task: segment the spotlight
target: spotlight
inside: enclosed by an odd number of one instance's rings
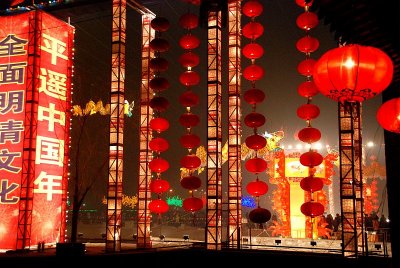
[[[275,244],[278,245],[282,244],[281,243],[281,241],[282,240],[279,239],[275,240]]]
[[[312,241],[310,242],[311,246],[316,246],[317,244],[317,242],[316,241]]]
[[[165,240],[165,236],[164,235],[160,235],[159,238],[162,242],[163,241]]]
[[[183,237],[184,241],[188,241],[189,239],[189,235],[183,235]]]
[[[375,249],[377,250],[381,250],[381,244],[375,244]]]

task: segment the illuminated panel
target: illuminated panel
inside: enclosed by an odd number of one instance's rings
[[[221,79],[221,12],[210,12],[208,20],[208,96],[207,106],[208,108],[207,129],[207,146],[208,150],[207,159],[207,200],[206,209],[207,213],[206,232],[206,241],[207,249],[212,249],[217,250],[221,249],[221,222],[222,202],[221,198],[222,192],[222,170],[221,166],[222,160],[222,150],[221,145],[222,141],[221,128],[221,90],[222,86]]]
[[[147,14],[142,15],[142,82],[140,92],[140,122],[139,167],[138,194],[138,208],[137,212],[138,217],[137,230],[137,248],[147,248],[151,247],[150,235],[151,213],[148,209],[148,205],[151,200],[151,193],[150,189],[151,177],[151,173],[148,164],[152,159],[152,154],[149,146],[149,142],[152,138],[152,133],[149,127],[149,123],[152,118],[152,110],[149,105],[149,102],[153,94],[153,90],[149,87],[149,83],[152,74],[149,67],[150,60],[153,56],[153,52],[150,50],[149,45],[150,41],[155,37],[155,31],[151,27],[150,23],[154,16]]]
[[[116,252],[121,250],[122,205],[123,162],[123,140],[124,118],[124,101],[125,97],[124,93],[125,79],[125,43],[126,31],[125,27],[126,23],[126,0],[113,0],[112,44],[111,79],[110,106],[109,157],[109,175],[107,191],[107,207],[106,240],[106,251],[111,252]]]
[[[228,137],[228,173],[229,177],[228,186],[228,235],[230,246],[240,248],[241,208],[241,189],[242,185],[241,170],[241,136],[242,132],[241,125],[241,107],[240,102],[241,80],[240,76],[241,70],[240,60],[241,50],[240,30],[241,10],[241,0],[229,1],[228,11],[229,45],[229,73],[228,77],[229,81],[229,99],[228,104],[229,108]]]
[[[28,46],[29,38],[29,23],[21,23],[29,21],[30,14],[23,14],[18,16],[0,17],[0,25],[1,29],[0,36],[0,149],[0,239],[0,249],[15,249],[17,239],[18,215],[19,205],[21,184],[23,151],[25,122],[25,89],[27,85]]]
[[[64,241],[61,235],[65,234],[65,230],[61,231],[65,214],[61,212],[66,203],[67,177],[64,166],[68,164],[67,156],[69,147],[69,123],[70,118],[71,88],[71,70],[73,35],[73,27],[41,11],[36,11],[38,16],[41,16],[41,28],[38,33],[39,39],[40,56],[37,60],[38,68],[38,84],[34,83],[35,90],[38,95],[35,161],[35,176],[33,184],[33,200],[31,234],[30,244],[36,246],[38,242],[53,243]]]

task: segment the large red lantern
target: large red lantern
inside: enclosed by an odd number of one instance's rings
[[[199,103],[199,98],[197,94],[196,94],[192,91],[188,90],[181,94],[179,98],[179,102],[185,107],[193,107],[198,105]]]
[[[164,131],[168,129],[169,127],[169,122],[165,118],[159,117],[158,118],[154,118],[150,120],[150,128],[154,131],[159,132],[159,133]]]
[[[186,71],[182,73],[181,72],[179,79],[181,84],[182,84],[189,87],[190,86],[194,86],[199,84],[200,80],[200,76],[197,72],[193,71]]]
[[[271,213],[269,210],[260,207],[253,209],[249,214],[249,218],[252,222],[256,223],[261,224],[268,222],[271,218]]]
[[[257,157],[256,157],[246,161],[245,166],[248,171],[254,173],[259,173],[264,172],[267,168],[267,163],[264,159]]]
[[[312,143],[319,141],[321,137],[321,133],[318,129],[311,127],[306,127],[299,131],[298,136],[299,140],[303,141],[303,142],[311,144]]]
[[[190,113],[185,113],[180,116],[179,121],[182,126],[189,128],[189,127],[193,127],[198,125],[200,120],[198,115]]]
[[[257,128],[262,126],[265,124],[266,120],[264,115],[256,112],[252,112],[245,116],[244,121],[245,125],[252,128]]]
[[[255,64],[252,64],[244,68],[243,74],[244,78],[250,81],[255,81],[259,80],[263,77],[265,72],[264,71],[263,67],[260,66]]]
[[[304,81],[299,85],[297,90],[299,95],[305,98],[313,97],[319,93],[319,91],[314,82],[312,81]]]
[[[310,201],[301,205],[301,211],[305,216],[314,217],[322,215],[324,212],[324,207],[321,203]]]
[[[195,212],[201,210],[203,207],[203,201],[199,198],[193,197],[189,197],[191,198],[186,198],[183,202],[183,207],[185,211],[191,212]]]
[[[186,189],[191,190],[197,189],[201,187],[201,180],[199,177],[195,176],[184,176],[180,181],[181,186]]]
[[[391,83],[393,75],[393,63],[389,56],[379,49],[371,46],[351,45],[346,45],[329,51],[322,55],[315,65],[313,75],[315,83],[322,94],[337,101],[343,102],[346,101],[352,102],[356,101],[360,102],[373,97],[382,92]]]
[[[318,17],[315,13],[311,12],[305,12],[303,13],[297,17],[296,23],[297,25],[300,29],[309,30],[316,27],[318,25],[319,21]]]
[[[182,66],[186,68],[192,68],[198,65],[200,61],[200,59],[198,55],[190,51],[184,53],[180,56],[179,61]]]
[[[317,177],[309,176],[304,178],[300,181],[300,187],[305,191],[314,192],[322,190],[324,185],[322,179]]]
[[[264,50],[262,46],[256,43],[249,43],[243,47],[242,52],[245,57],[249,59],[257,59],[262,57],[264,53]]]
[[[242,13],[248,17],[250,18],[254,18],[258,16],[260,16],[263,11],[263,6],[259,1],[253,0],[249,0],[251,1],[247,1],[242,7]]]
[[[158,173],[162,173],[169,169],[169,162],[164,159],[160,157],[156,158],[155,158],[149,162],[149,167],[152,172]]]
[[[319,43],[318,39],[315,38],[310,36],[304,36],[297,41],[296,46],[296,47],[300,52],[305,53],[310,53],[314,52],[318,49],[319,45]]]
[[[252,89],[247,90],[244,95],[244,100],[248,103],[252,105],[254,105],[263,102],[265,98],[265,94],[262,90],[254,88],[250,88]]]
[[[262,136],[257,134],[253,134],[255,135],[251,135],[246,138],[245,143],[248,148],[255,150],[263,149],[266,145],[267,142],[266,141],[265,137]]]
[[[323,158],[322,155],[317,152],[311,151],[301,154],[300,159],[300,163],[304,166],[313,167],[318,166],[323,162]]]
[[[313,104],[302,104],[297,110],[297,116],[300,118],[304,120],[310,120],[314,119],[318,117],[320,113],[320,111],[319,107]]]
[[[183,15],[182,15],[179,20],[179,23],[182,28],[190,30],[197,28],[199,23],[198,16],[192,13],[187,13]]]
[[[163,152],[169,149],[169,145],[168,141],[161,137],[156,137],[158,138],[154,138],[149,142],[149,146],[151,150],[158,152]]]
[[[252,21],[248,23],[242,28],[242,32],[245,37],[249,39],[254,40],[258,38],[263,34],[264,30],[264,29],[263,25],[257,22]]]
[[[190,34],[186,34],[180,38],[179,42],[180,46],[184,49],[189,50],[197,48],[200,44],[200,41],[198,37],[189,33]]]
[[[180,162],[181,166],[188,169],[195,169],[201,166],[201,161],[199,157],[195,155],[187,155],[183,157]]]
[[[264,182],[257,179],[256,181],[251,182],[247,184],[246,189],[249,194],[253,196],[258,196],[265,195],[268,191],[268,184]]]
[[[179,141],[183,147],[188,149],[192,149],[200,145],[200,137],[197,135],[188,133],[182,136],[181,137]]]
[[[163,112],[166,111],[169,106],[169,101],[164,97],[154,97],[150,100],[149,105],[150,107],[155,110],[159,112]]]
[[[378,109],[376,117],[378,122],[382,128],[388,131],[396,133],[400,133],[400,98],[394,98],[382,104],[380,108]]]
[[[151,192],[159,194],[161,194],[167,191],[170,187],[168,181],[161,179],[157,178],[159,179],[152,180],[150,184],[150,188]]]
[[[166,78],[162,77],[154,77],[156,78],[151,79],[149,83],[149,87],[154,90],[160,92],[161,92],[169,88],[170,87],[170,83],[169,82]]]
[[[167,202],[163,200],[159,199],[154,199],[156,200],[152,200],[149,204],[149,209],[152,213],[161,214],[165,213],[167,212],[169,208]]]

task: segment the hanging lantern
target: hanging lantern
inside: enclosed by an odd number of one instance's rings
[[[352,102],[356,101],[360,102],[373,97],[382,92],[391,83],[393,75],[393,63],[389,56],[379,49],[374,47],[357,45],[347,45],[342,47],[336,48],[329,51],[322,55],[315,65],[313,75],[315,83],[322,94],[337,101],[343,102],[346,101]]]
[[[149,68],[155,71],[156,72],[164,72],[168,69],[169,65],[168,61],[166,59],[159,57],[155,57],[157,58],[152,58],[149,63]]]
[[[192,68],[198,65],[200,61],[200,59],[198,55],[190,51],[189,51],[182,54],[179,59],[179,63],[182,64],[180,65],[186,68]]]
[[[302,61],[298,64],[297,69],[299,73],[300,74],[304,76],[312,76],[312,71],[313,73],[314,66],[316,62],[314,59],[309,58]]]
[[[324,185],[322,179],[317,177],[309,176],[304,178],[300,181],[300,187],[305,191],[314,192],[322,190]]]
[[[249,183],[247,184],[246,189],[249,194],[253,196],[258,196],[265,195],[268,191],[268,184],[262,181],[258,180],[258,177],[257,180]]]
[[[312,217],[316,217],[322,215],[324,212],[324,207],[321,203],[310,201],[301,205],[301,212],[306,216]]]
[[[271,218],[271,213],[269,210],[260,207],[253,209],[249,214],[249,218],[252,222],[256,223],[261,224],[268,222]]]
[[[304,36],[297,41],[296,46],[297,50],[298,50],[303,53],[310,53],[314,52],[318,49],[319,45],[319,43],[318,39],[315,38],[310,36]]]
[[[197,115],[190,113],[185,113],[180,116],[179,121],[182,126],[189,128],[189,127],[193,127],[198,125],[200,120],[198,116],[199,115]]]
[[[198,95],[193,92],[189,90],[181,94],[179,98],[179,102],[185,107],[193,107],[198,105],[199,103],[199,99]]]
[[[244,121],[246,126],[250,127],[251,128],[257,128],[262,126],[265,124],[266,120],[264,115],[256,112],[252,112],[245,116],[245,117]]]
[[[315,13],[311,12],[305,12],[298,16],[298,17],[296,21],[297,26],[301,29],[308,31],[313,28],[314,28],[319,24],[319,20],[317,15]]]
[[[200,145],[200,138],[198,135],[192,134],[186,134],[182,136],[181,136],[180,140],[179,140],[181,144],[184,148],[191,149],[192,149]]]
[[[388,131],[396,133],[400,133],[400,98],[394,98],[382,104],[379,108],[376,115],[379,125],[384,129]]]
[[[304,81],[299,85],[297,90],[299,95],[305,98],[309,98],[314,96],[318,94],[320,92],[313,81]]]
[[[245,37],[252,40],[256,40],[258,38],[263,34],[264,30],[264,29],[263,25],[257,22],[252,21],[248,23],[242,28],[242,32]]]
[[[158,52],[162,52],[160,53],[166,52],[170,49],[170,45],[168,41],[162,38],[154,38],[154,39],[150,41],[149,46],[152,50]]]
[[[197,189],[201,187],[201,180],[199,177],[195,176],[184,176],[180,181],[181,186],[186,189],[191,190]]]
[[[263,102],[265,98],[265,94],[262,90],[254,88],[247,90],[244,95],[244,100],[248,103],[252,105],[254,105]]]
[[[155,91],[160,92],[161,92],[169,88],[170,87],[170,83],[169,82],[166,78],[162,77],[156,77],[152,79],[151,79],[149,83],[149,87]]]
[[[169,162],[164,159],[160,157],[150,160],[149,167],[152,172],[158,173],[162,173],[169,169]]]
[[[199,157],[195,155],[187,155],[183,157],[180,162],[181,166],[188,169],[196,169],[201,166],[201,161]]]
[[[161,214],[165,213],[167,212],[169,208],[167,202],[163,200],[159,199],[155,199],[155,200],[150,201],[149,205],[149,209],[152,213]]]
[[[304,120],[310,120],[314,119],[318,117],[320,113],[320,111],[319,107],[313,104],[302,104],[297,110],[297,116],[300,118]]]
[[[170,187],[168,181],[161,179],[157,178],[159,179],[153,180],[151,181],[150,186],[151,192],[159,194],[161,194],[167,191]]]
[[[183,202],[183,207],[185,211],[191,212],[195,212],[201,210],[203,207],[203,201],[199,198],[193,197],[189,197],[191,198],[186,198]]]
[[[161,17],[157,17],[151,20],[151,26],[155,31],[164,32],[168,30],[170,26],[170,23],[168,19]]]
[[[303,142],[311,144],[312,143],[319,141],[321,137],[321,133],[318,129],[311,127],[306,127],[299,131],[298,136],[299,140],[303,141]]]
[[[262,46],[256,43],[249,43],[243,47],[242,52],[245,57],[249,59],[257,59],[262,57],[264,53],[264,50]]]
[[[190,34],[186,34],[180,38],[179,43],[179,44],[183,49],[190,50],[197,48],[200,44],[200,41],[198,37],[189,33]]]
[[[261,136],[257,134],[253,134],[255,135],[248,136],[245,141],[246,146],[251,149],[256,150],[263,149],[266,145],[267,141],[266,141],[265,137]]]
[[[150,107],[156,111],[161,112],[162,112],[166,111],[169,106],[169,102],[166,98],[162,97],[154,97],[150,100],[149,105]]]
[[[192,13],[186,13],[179,18],[179,25],[183,28],[189,30],[190,30],[194,29],[198,27],[199,21],[198,16]]]
[[[300,163],[304,166],[312,167],[319,166],[323,161],[323,159],[322,155],[317,152],[311,151],[301,154],[300,159]]]
[[[159,133],[164,131],[168,129],[169,127],[169,122],[165,118],[159,117],[157,118],[152,118],[150,121],[150,128],[154,131],[155,131]]]
[[[194,71],[186,71],[182,73],[181,74],[179,78],[181,84],[185,86],[193,86],[198,85],[200,81],[200,77],[198,73]]]
[[[244,78],[250,81],[256,81],[261,79],[264,75],[264,71],[263,67],[259,66],[255,64],[253,64],[246,67],[245,68],[243,72],[243,74]]]
[[[163,152],[169,149],[169,145],[168,141],[161,137],[156,137],[158,138],[153,138],[149,143],[149,148],[154,151],[159,152]]]
[[[245,166],[248,171],[254,173],[259,173],[264,172],[267,168],[267,163],[264,159],[256,157],[255,158],[249,159],[246,161]]]
[[[253,0],[249,0],[251,1],[247,1],[242,7],[242,13],[248,17],[250,18],[254,18],[259,16],[262,14],[263,10],[263,6],[259,1]]]
[[[296,0],[296,4],[299,6],[305,8],[303,7],[308,7],[312,6],[313,0]]]

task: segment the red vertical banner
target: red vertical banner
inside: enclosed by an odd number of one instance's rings
[[[64,241],[65,229],[65,216],[68,179],[68,162],[71,92],[74,28],[66,23],[55,18],[41,11],[31,11],[31,12],[18,15],[0,17],[0,250],[17,249],[17,233],[22,236],[24,248],[39,242],[52,243]],[[24,157],[34,157],[34,167],[27,168],[29,160]],[[32,23],[32,18],[38,20]],[[34,16],[36,12],[41,16]],[[29,144],[29,151],[25,146]],[[22,153],[26,151],[35,153]]]
[[[53,17],[41,11],[36,11],[41,13],[41,29],[39,33],[39,44],[40,56],[38,72],[38,82],[35,89],[38,93],[37,128],[35,164],[35,177],[33,185],[33,204],[31,234],[31,245],[39,242],[52,243],[64,241],[65,227],[65,212],[65,207],[68,176],[66,166],[68,166],[69,133],[71,92],[71,65],[73,49],[73,36],[74,28],[68,24]]]

